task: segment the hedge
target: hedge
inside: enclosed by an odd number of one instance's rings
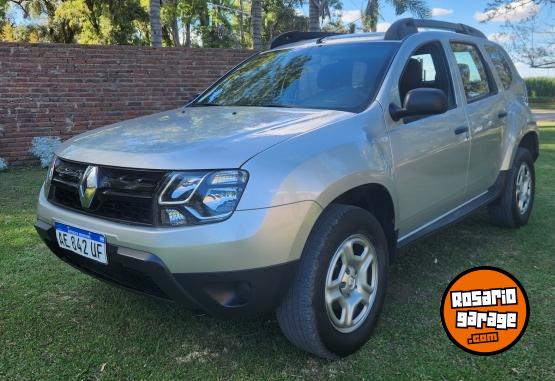
[[[555,78],[541,77],[537,77],[533,78],[527,78],[526,83],[528,91],[529,98],[550,97],[555,98]]]

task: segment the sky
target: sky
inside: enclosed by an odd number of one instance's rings
[[[463,23],[477,28],[483,32],[491,39],[495,40],[501,31],[501,27],[505,22],[504,18],[500,17],[488,22],[479,22],[488,18],[483,12],[489,0],[428,0],[427,3],[432,10],[432,18],[444,21]],[[512,13],[506,15],[513,21],[517,21],[540,10],[540,21],[553,24],[555,19],[555,9],[539,9],[535,4],[531,3],[523,7],[519,7]],[[343,4],[342,18],[345,23],[356,21],[355,23],[360,25],[360,10],[365,8],[367,0],[342,0]],[[410,15],[395,16],[393,7],[386,2],[388,1],[383,1],[384,5],[380,11],[382,16],[378,25],[378,31],[385,31],[390,24],[399,18],[410,17]],[[514,62],[522,77],[541,76],[555,77],[555,69],[533,69],[524,64]],[[301,12],[308,14],[306,5]]]

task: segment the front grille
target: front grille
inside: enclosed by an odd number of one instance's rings
[[[50,190],[48,197],[50,201],[59,206],[103,218],[120,222],[152,226],[156,224],[155,220],[156,195],[158,188],[164,177],[165,172],[161,171],[126,169],[98,166],[98,186],[92,202],[89,208],[82,207],[79,195],[79,186],[87,168],[88,164],[78,163],[58,159],[55,167]]]

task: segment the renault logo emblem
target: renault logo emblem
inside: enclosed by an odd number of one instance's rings
[[[79,194],[81,206],[85,209],[89,209],[92,203],[97,189],[99,185],[99,178],[98,167],[94,166],[88,166],[85,171],[79,187]]]

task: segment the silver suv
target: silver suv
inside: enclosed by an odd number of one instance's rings
[[[389,266],[396,250],[455,222],[485,205],[494,224],[514,228],[527,224],[532,208],[535,188],[534,163],[539,154],[537,128],[527,104],[525,85],[507,54],[477,30],[461,24],[405,19],[395,22],[385,34],[285,33],[274,40],[270,50],[255,55],[235,68],[183,108],[107,126],[67,140],[56,153],[39,198],[36,229],[56,256],[82,271],[110,283],[224,317],[242,317],[274,312],[286,337],[296,346],[328,359],[351,354],[367,341],[383,306]]]

